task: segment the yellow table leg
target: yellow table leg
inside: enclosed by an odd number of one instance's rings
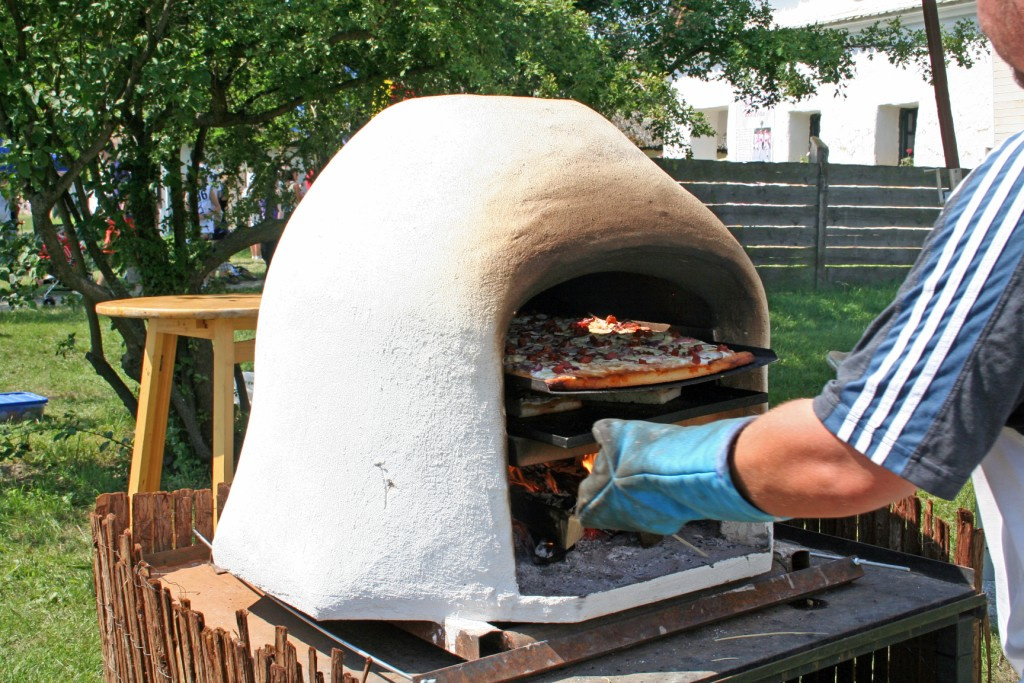
[[[233,435],[234,407],[233,389],[234,375],[233,377],[235,343],[233,337],[234,329],[229,325],[216,320],[213,325],[213,401],[212,472],[213,522],[215,530],[220,513],[218,497],[219,484],[232,481],[234,470]]]
[[[159,490],[172,382],[177,339],[177,335],[154,331],[151,327],[147,335],[142,368],[138,411],[128,489],[129,496],[140,491],[147,492]]]

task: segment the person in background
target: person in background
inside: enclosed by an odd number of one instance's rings
[[[16,201],[10,201],[6,198],[2,188],[0,188],[0,232],[5,232],[15,227],[18,221],[18,205]]]
[[[276,212],[272,217],[287,220],[295,208],[304,197],[308,188],[300,170],[286,167],[282,170],[280,179],[276,187],[277,195],[280,199],[280,203],[276,207]],[[278,241],[276,239],[261,243],[261,254],[269,269]]]
[[[1005,654],[1019,675],[1024,669],[1024,350],[1024,133],[1017,133],[992,152],[956,189],[895,300],[870,326],[857,346],[839,365],[837,376],[816,398],[786,403],[755,418],[740,418],[691,427],[618,420],[599,420],[592,429],[601,447],[592,473],[580,486],[576,511],[585,527],[672,533],[688,521],[699,519],[769,522],[786,518],[843,517],[872,511],[923,489],[942,498],[953,498],[973,474],[976,496],[995,570],[999,630]],[[1017,81],[1024,87],[1024,0],[977,0],[979,21],[998,53],[1014,68]]]
[[[19,221],[19,213],[20,205],[15,194],[10,178],[14,171],[14,164],[0,163],[0,238],[6,233],[16,231]],[[2,139],[0,139],[0,159],[6,156],[9,152]]]
[[[222,238],[227,232],[220,226],[224,215],[220,201],[216,184],[211,179],[205,186],[199,189],[198,196],[198,213],[200,224],[200,233],[202,238],[208,240],[214,240]]]

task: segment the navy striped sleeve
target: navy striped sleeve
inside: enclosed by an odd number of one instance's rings
[[[913,269],[890,307],[874,322],[841,368],[836,380],[828,384],[814,402],[816,415],[833,434],[872,460],[926,490],[943,497],[953,498],[995,441],[1006,420],[1020,402],[1024,380],[1024,296],[1021,267],[1024,250],[1024,132],[1008,140],[967,177],[948,203]]]

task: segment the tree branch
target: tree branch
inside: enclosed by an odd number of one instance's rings
[[[26,25],[19,9],[17,0],[5,0],[5,4],[11,15],[17,34],[17,46],[16,51],[19,61],[25,61],[27,58],[27,45],[24,30]]]
[[[361,41],[370,39],[373,35],[370,31],[361,29],[355,29],[350,31],[340,32],[331,36],[327,41],[328,45],[333,46],[343,42],[350,42]]]
[[[256,125],[269,122],[285,114],[306,102],[308,98],[303,94],[288,101],[269,109],[254,113],[243,112],[219,112],[215,110],[198,115],[195,121],[197,125],[204,127],[229,127],[241,125]],[[319,97],[325,97],[356,86],[361,83],[361,79],[355,78],[337,84],[321,93]]]
[[[279,238],[287,222],[285,219],[267,219],[250,228],[236,229],[218,242],[200,262],[199,267],[193,277],[192,285],[197,288],[206,276],[221,264],[226,262],[231,256],[245,247]]]

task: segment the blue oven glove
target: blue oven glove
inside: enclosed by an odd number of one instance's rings
[[[600,447],[592,472],[579,486],[576,512],[584,527],[646,532],[664,535],[674,533],[690,520],[709,519],[749,522],[772,522],[778,519],[755,507],[742,496],[733,484],[728,460],[731,447],[741,429],[754,418],[735,418],[691,427],[604,418],[593,425],[593,432]]]

